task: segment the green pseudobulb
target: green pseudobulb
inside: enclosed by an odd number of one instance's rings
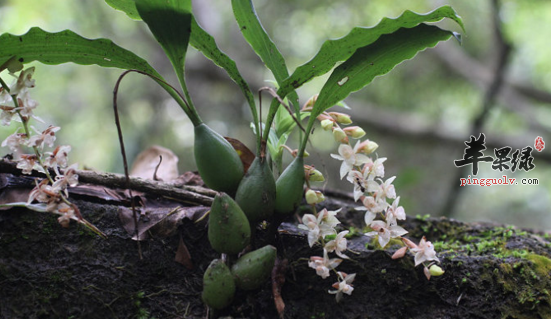
[[[275,212],[278,214],[288,215],[294,212],[300,203],[303,197],[304,175],[304,161],[302,157],[296,157],[283,172],[276,182],[276,199]]]
[[[274,209],[276,197],[276,184],[273,175],[266,158],[256,157],[238,187],[235,199],[251,223],[267,219],[272,216]]]
[[[221,259],[214,259],[205,272],[203,278],[203,287],[202,298],[205,304],[215,309],[222,309],[228,306],[232,302],[236,288],[232,274],[226,264]]]
[[[239,258],[236,263],[232,266],[231,270],[237,287],[244,290],[251,290],[259,288],[269,277],[275,262],[277,249],[274,246],[268,245],[246,254]]]
[[[214,190],[234,194],[243,176],[244,172],[243,165],[238,154],[227,140],[204,124],[203,123],[195,127],[195,137],[194,148],[196,164],[200,175],[207,186]]]
[[[209,218],[208,235],[209,241],[214,250],[220,253],[231,254],[236,254],[242,251],[250,242],[251,231],[249,222],[246,216],[234,200],[228,195],[224,193],[219,193],[214,199],[210,212]]]

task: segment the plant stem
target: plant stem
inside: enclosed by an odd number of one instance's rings
[[[192,122],[194,126],[199,126],[202,122],[194,106],[186,84],[185,79],[183,72],[176,72],[180,84],[185,95],[185,99],[184,99],[178,95],[177,93],[178,97],[174,96],[171,92],[167,90],[169,94],[174,97],[180,106],[184,109],[184,105],[180,103],[180,99],[188,101],[185,104],[187,112],[185,108],[184,110]],[[176,90],[172,87],[169,87],[173,90]],[[161,84],[163,87],[165,85]]]
[[[303,156],[309,137],[311,131],[315,122],[316,118],[311,116],[309,119],[305,132],[305,134],[303,138],[300,146],[298,155],[296,156]]]

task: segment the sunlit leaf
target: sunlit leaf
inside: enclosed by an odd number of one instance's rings
[[[316,55],[311,60],[297,68],[289,78],[285,80],[278,92],[282,96],[286,96],[290,92],[306,83],[314,78],[322,75],[332,70],[335,65],[340,62],[345,61],[353,55],[357,49],[367,46],[386,34],[390,34],[401,28],[412,28],[422,23],[439,21],[445,18],[451,19],[458,23],[461,28],[464,29],[462,21],[455,11],[449,6],[444,6],[425,14],[420,14],[407,10],[400,16],[396,18],[383,18],[375,27],[358,27],[354,28],[345,36],[341,38],[332,40],[327,40],[322,46]]]
[[[104,67],[110,67],[124,69],[136,69],[160,78],[160,76],[146,61],[130,51],[118,46],[108,39],[87,39],[69,30],[53,33],[47,32],[37,27],[33,27],[25,35],[14,35],[7,33],[0,35],[0,64],[4,63],[15,56],[18,61],[25,63],[36,61],[46,64],[54,65],[71,62],[84,65],[91,65],[95,64]]]
[[[350,93],[361,89],[368,84],[377,76],[387,73],[400,63],[414,57],[418,52],[430,47],[434,47],[438,42],[449,39],[454,33],[429,25],[421,24],[413,28],[403,28],[391,34],[384,35],[372,44],[357,50],[349,59],[334,70],[322,89],[312,111],[311,121],[322,112],[347,97]]]
[[[283,57],[264,29],[259,20],[251,0],[232,0],[232,6],[236,20],[243,35],[253,49],[271,71],[273,74],[277,82],[280,83],[289,76],[285,61]]]
[[[131,18],[137,20],[141,20],[141,18],[136,8],[135,1],[133,0],[105,0],[107,4],[108,4],[115,9],[116,9],[125,13]]]

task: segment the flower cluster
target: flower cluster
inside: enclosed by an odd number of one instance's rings
[[[52,125],[41,131],[28,124],[32,118],[42,121],[32,113],[39,104],[29,95],[29,90],[35,86],[35,81],[32,77],[36,68],[32,67],[20,72],[15,82],[9,87],[2,81],[2,88],[0,88],[0,118],[2,125],[9,126],[14,119],[21,122],[25,133],[20,133],[21,127],[1,143],[1,147],[8,147],[13,153],[17,167],[22,170],[22,174],[31,174],[34,169],[45,174],[46,178],[40,182],[36,181],[36,187],[31,191],[27,204],[31,204],[36,201],[45,205],[46,211],[60,215],[58,220],[62,226],[67,227],[71,219],[80,221],[78,210],[75,205],[67,200],[68,196],[67,187],[78,185],[78,176],[76,172],[77,164],[68,167],[68,157],[71,147],[66,145],[56,147],[50,152],[44,152],[45,147],[53,148],[56,137],[55,133],[61,128]],[[30,154],[22,153],[22,149],[29,149],[34,152]],[[55,170],[55,179],[50,175],[49,169]],[[31,129],[37,134],[31,135]],[[62,175],[60,168],[65,169]]]
[[[405,245],[393,254],[393,259],[402,258],[408,250],[415,255],[415,266],[423,263],[425,274],[429,280],[431,276],[439,276],[444,273],[442,269],[434,264],[440,260],[436,257],[433,245],[423,237],[418,245],[403,236],[408,233],[405,229],[397,224],[399,220],[406,220],[405,209],[399,205],[400,198],[396,193],[393,183],[395,176],[385,179],[384,163],[387,158],[374,158],[370,157],[378,147],[378,143],[368,140],[359,140],[366,135],[364,130],[357,126],[341,127],[352,123],[351,117],[343,113],[333,112],[325,112],[317,117],[323,129],[332,132],[335,139],[339,143],[338,154],[330,154],[333,158],[342,161],[340,168],[340,179],[346,178],[353,186],[353,196],[355,201],[361,201],[362,206],[355,209],[359,211],[365,211],[364,219],[366,224],[370,229],[365,235],[376,239],[383,250],[392,239],[397,239]],[[341,222],[335,217],[340,210],[330,211],[324,209],[316,213],[315,205],[321,202],[325,199],[321,192],[309,189],[309,183],[314,176],[322,175],[311,166],[305,166],[305,174],[308,187],[305,196],[308,203],[312,205],[314,214],[305,214],[299,227],[308,231],[308,240],[310,247],[318,243],[323,246],[323,257],[316,256],[310,257],[309,267],[315,269],[317,274],[324,279],[330,276],[330,269],[337,273],[338,281],[332,286],[337,289],[328,292],[336,295],[337,301],[341,300],[344,293],[351,295],[353,288],[351,284],[355,278],[355,274],[348,275],[335,269],[343,260],[350,258],[343,253],[347,250],[347,231],[336,232],[336,226]],[[305,105],[304,109],[309,109],[315,101],[315,97]],[[334,253],[339,257],[330,259],[328,253]],[[351,139],[358,140],[352,148]],[[317,176],[314,180],[324,180]]]

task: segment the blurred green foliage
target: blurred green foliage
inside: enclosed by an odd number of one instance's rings
[[[386,158],[386,176],[398,175],[395,182],[401,201],[409,215],[426,214],[438,215],[452,185],[460,181],[452,180],[457,170],[452,161],[463,157],[464,141],[469,139],[471,123],[481,110],[484,89],[459,75],[439,60],[433,52],[428,51],[399,66],[387,76],[378,78],[367,88],[351,96],[346,102],[353,108],[353,117],[379,145],[378,156]],[[467,30],[461,48],[454,41],[438,44],[448,50],[458,50],[492,70],[496,57],[496,46],[493,38],[491,1],[425,0],[404,1],[326,0],[278,1],[254,0],[257,11],[264,26],[285,57],[291,70],[310,59],[326,39],[344,36],[354,26],[373,26],[384,16],[395,17],[407,9],[419,12],[427,12],[443,4],[450,4],[462,16]],[[36,64],[34,98],[41,104],[36,112],[47,124],[34,123],[39,130],[49,124],[61,126],[57,143],[72,145],[71,159],[82,166],[104,171],[123,172],[112,109],[112,91],[120,70],[75,65],[49,66]],[[172,83],[176,83],[169,63],[143,23],[128,19],[123,13],[115,11],[102,1],[0,0],[0,32],[22,34],[35,25],[51,32],[70,29],[88,38],[105,37],[145,58]],[[180,171],[195,170],[192,153],[193,127],[179,107],[152,81],[142,76],[133,75],[126,78],[120,88],[119,103],[129,159],[151,144],[157,144],[170,148],[180,156]],[[544,229],[551,229],[551,169],[549,163],[540,158],[535,158],[536,168],[528,173],[506,173],[513,178],[539,177],[540,186],[467,187],[461,196],[455,216],[466,221],[490,221]],[[502,0],[500,13],[505,39],[514,46],[505,78],[544,91],[551,92],[551,62],[548,57],[551,30],[551,1]],[[188,87],[202,118],[221,134],[239,139],[252,147],[255,141],[249,126],[250,114],[241,93],[223,72],[195,51],[188,52]],[[268,72],[243,39],[232,16],[230,3],[225,0],[194,0],[196,17],[205,29],[215,36],[221,49],[236,61],[239,68],[254,90],[271,84]],[[551,141],[551,111],[548,104],[531,100],[522,108],[500,101],[491,112],[483,130],[489,141],[516,139],[521,147],[533,145],[536,136],[542,136],[547,142]],[[318,128],[312,137],[311,158],[306,158],[326,175],[328,186],[351,191],[350,183],[338,180],[338,164],[326,155],[336,151],[337,144],[327,143],[331,134]],[[430,127],[441,134],[455,139],[445,140],[405,135],[398,130],[374,128],[371,124],[382,113],[389,118],[406,118],[413,127]],[[300,89],[301,103],[318,92],[325,77]],[[503,174],[483,165],[478,177],[499,177]],[[0,141],[13,132],[14,125],[0,128]],[[459,31],[458,27],[450,23],[444,27]],[[263,101],[264,108],[270,103],[267,96]]]

